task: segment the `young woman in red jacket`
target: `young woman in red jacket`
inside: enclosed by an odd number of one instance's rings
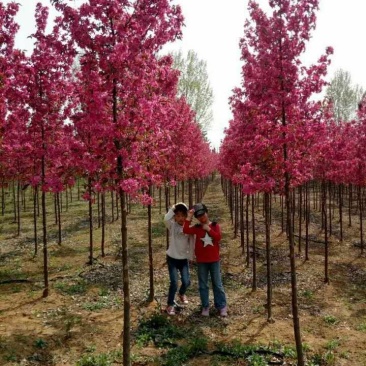
[[[227,316],[227,308],[226,297],[221,278],[220,257],[220,250],[219,243],[221,239],[221,230],[219,224],[215,222],[211,222],[208,216],[208,209],[204,204],[198,203],[189,211],[183,226],[183,232],[187,234],[192,234],[196,235],[195,244],[195,253],[198,271],[198,278],[199,290],[202,308],[202,316],[209,316],[209,289],[208,276],[210,275],[214,297],[214,304],[222,317]],[[191,222],[193,215],[200,223],[192,226]]]

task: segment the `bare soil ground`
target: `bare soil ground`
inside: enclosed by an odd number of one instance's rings
[[[48,298],[42,298],[42,251],[35,258],[32,234],[32,210],[30,200],[27,209],[22,215],[22,235],[16,238],[16,226],[12,221],[11,212],[1,219],[0,230],[0,365],[104,365],[121,364],[123,313],[123,302],[119,228],[119,222],[110,223],[111,217],[107,216],[106,257],[101,257],[99,248],[101,229],[95,228],[96,260],[92,266],[86,264],[88,257],[88,231],[87,204],[79,202],[70,203],[68,211],[63,212],[63,240],[61,246],[57,244],[56,226],[50,214],[49,267],[51,289]],[[222,275],[228,300],[229,316],[222,320],[212,306],[210,318],[201,318],[195,264],[191,266],[191,286],[188,292],[190,303],[174,317],[164,315],[168,285],[168,273],[165,261],[165,231],[158,202],[153,209],[154,270],[155,300],[148,304],[149,283],[146,209],[137,204],[133,206],[128,221],[132,313],[131,332],[132,365],[155,365],[168,364],[164,356],[171,347],[139,338],[139,328],[144,321],[161,314],[170,324],[184,331],[183,339],[172,339],[170,344],[176,348],[196,339],[205,339],[207,350],[175,365],[265,365],[272,363],[242,357],[224,357],[218,351],[218,344],[231,345],[236,341],[242,345],[252,345],[260,354],[263,346],[278,350],[281,358],[272,357],[273,364],[296,365],[295,346],[291,308],[291,278],[286,235],[281,233],[279,202],[273,204],[273,223],[271,230],[273,285],[273,324],[266,321],[266,270],[264,224],[260,205],[256,214],[257,240],[257,290],[252,292],[252,265],[247,268],[238,237],[234,238],[230,215],[220,185],[220,181],[217,177],[209,186],[203,200],[209,208],[210,218],[219,222],[223,230],[222,249]],[[307,365],[366,366],[366,272],[365,257],[360,255],[358,224],[354,215],[352,227],[345,227],[345,238],[342,243],[337,236],[338,223],[333,223],[334,234],[330,239],[330,284],[324,284],[324,253],[323,234],[319,228],[320,214],[314,211],[312,215],[310,253],[310,261],[305,261],[303,252],[297,252],[297,272],[300,320]]]

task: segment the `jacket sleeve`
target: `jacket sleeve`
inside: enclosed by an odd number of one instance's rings
[[[210,231],[207,233],[217,242],[219,242],[221,239],[221,229],[219,225],[220,224],[215,224],[217,225],[211,225],[210,227]]]
[[[196,233],[195,230],[194,226],[190,226],[191,222],[192,221],[185,220],[184,222],[183,229],[183,233],[188,234],[194,234]]]
[[[164,223],[167,229],[170,230],[171,228],[172,223],[171,219],[172,220],[174,216],[174,212],[172,208],[170,208],[168,212],[165,214],[164,219]]]

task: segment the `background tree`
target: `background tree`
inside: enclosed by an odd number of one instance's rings
[[[364,91],[362,87],[357,84],[353,85],[351,80],[351,76],[349,72],[342,69],[336,71],[335,76],[334,76],[326,90],[326,96],[332,101],[334,110],[334,114],[335,118],[338,123],[348,121],[355,117],[358,104],[362,97]]]
[[[193,50],[189,50],[186,58],[181,51],[173,53],[172,55],[174,59],[173,68],[178,69],[181,73],[178,85],[178,96],[181,97],[181,96],[185,97],[187,102],[196,113],[196,120],[205,136],[213,117],[212,110],[213,98],[213,91],[209,82],[207,70],[207,65],[206,61],[200,60],[197,54]]]

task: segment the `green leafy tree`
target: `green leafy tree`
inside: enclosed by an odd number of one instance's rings
[[[212,110],[212,106],[214,98],[212,89],[210,85],[207,70],[207,61],[199,60],[197,53],[190,49],[185,57],[181,51],[173,53],[172,54],[174,60],[173,67],[181,72],[178,87],[178,97],[184,96],[186,98],[187,102],[196,113],[196,120],[205,136],[210,126],[213,117]]]
[[[334,77],[327,88],[326,93],[327,98],[331,100],[333,104],[335,118],[338,123],[345,122],[350,120],[355,117],[356,111],[359,103],[361,99],[364,92],[362,88],[358,85],[353,85],[351,80],[351,76],[349,72],[339,68],[336,72]]]

